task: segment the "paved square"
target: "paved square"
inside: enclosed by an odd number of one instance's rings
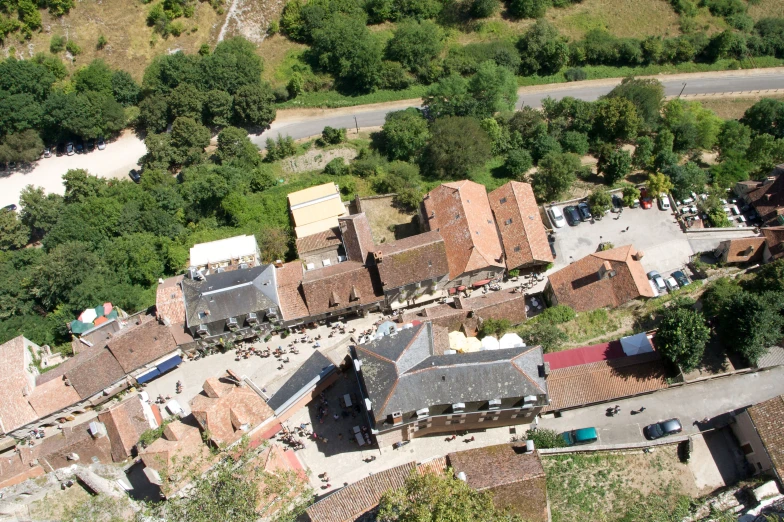
[[[692,247],[671,212],[659,210],[655,204],[651,209],[633,209],[625,208],[618,219],[618,214],[606,214],[601,220],[582,222],[576,226],[566,225],[555,230],[555,245],[557,256],[553,270],[557,270],[596,251],[600,242],[611,242],[615,247],[631,244],[637,249],[645,252],[641,262],[646,271],[656,270],[663,274],[682,268],[693,253]],[[561,210],[565,205],[560,205]]]

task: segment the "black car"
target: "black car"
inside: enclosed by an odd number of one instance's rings
[[[563,211],[567,221],[570,226],[577,226],[580,222],[580,216],[576,208],[576,207],[570,205],[564,208]]]
[[[621,210],[623,206],[623,201],[621,197],[617,195],[612,195],[612,206],[611,211],[616,213],[621,211]]]
[[[85,152],[91,152],[95,150],[95,141],[93,140],[88,140],[85,145]]]
[[[64,155],[66,150],[65,145],[64,143],[58,143],[56,147],[55,152],[56,156],[60,156]]]
[[[683,271],[676,271],[671,274],[671,275],[676,281],[680,287],[683,287],[689,284],[689,280],[688,278]]]
[[[588,204],[582,201],[578,206],[579,217],[583,221],[588,221],[592,219],[592,215],[589,208]]]
[[[552,255],[554,259],[557,258],[557,255],[555,247],[555,239],[554,235],[549,235],[548,237],[548,241]]]
[[[78,142],[76,145],[76,153],[78,154],[82,154],[84,151],[84,146],[82,142]]]
[[[71,156],[75,154],[75,151],[74,146],[72,142],[68,142],[65,147],[66,155]]]
[[[652,424],[644,428],[644,434],[648,439],[653,440],[666,436],[676,434],[681,432],[683,428],[680,422],[676,417],[672,419],[666,420],[661,422]]]
[[[132,169],[129,173],[130,178],[136,183],[139,183],[141,179],[141,172],[136,170],[137,169]]]

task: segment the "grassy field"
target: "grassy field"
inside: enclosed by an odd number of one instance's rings
[[[748,14],[756,20],[768,17],[784,17],[784,3],[779,0],[760,0],[754,4],[749,6]]]
[[[719,98],[699,100],[702,106],[715,112],[720,117],[724,119],[738,119],[742,117],[746,110],[764,97],[750,97],[748,98]],[[784,100],[784,95],[780,96],[765,96],[765,98],[771,98],[780,100]]]
[[[638,521],[642,520],[673,521],[680,520],[688,514],[691,501],[697,494],[694,478],[688,466],[678,461],[676,446],[661,446],[654,453],[646,454],[641,452],[582,454],[547,456],[543,458],[553,522],[568,522],[580,520],[607,521]]]

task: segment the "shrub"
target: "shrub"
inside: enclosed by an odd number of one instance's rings
[[[493,16],[497,11],[500,5],[498,0],[473,0],[471,4],[471,15],[476,18],[487,18]]]
[[[280,26],[278,21],[276,20],[272,20],[269,25],[268,27],[267,34],[271,36],[277,34],[280,30]]]
[[[64,50],[66,45],[66,40],[64,36],[60,35],[53,35],[50,40],[50,52],[54,54],[58,54]]]
[[[573,67],[568,69],[564,72],[564,76],[567,81],[570,82],[578,81],[582,81],[587,79],[587,73],[584,69],[577,67]]]
[[[505,161],[504,166],[508,173],[519,180],[523,180],[527,172],[533,166],[533,161],[529,152],[523,149],[514,149],[509,152]]]
[[[81,54],[81,47],[72,40],[69,40],[66,45],[66,49],[71,55],[76,56],[80,54]]]
[[[541,345],[545,353],[556,351],[568,340],[568,335],[560,329],[554,324],[547,321],[536,321],[533,325],[523,328],[519,333],[521,337],[527,345],[532,346]]]
[[[576,312],[570,307],[566,305],[557,305],[547,309],[536,317],[541,321],[546,321],[555,324],[561,324],[573,320],[576,316]]]
[[[345,128],[333,128],[327,125],[322,132],[321,141],[325,144],[339,144],[345,141],[347,136],[347,132]]]
[[[566,447],[566,443],[557,431],[549,429],[529,429],[526,433],[526,439],[534,441],[534,448],[543,449]]]
[[[340,176],[348,173],[348,167],[345,162],[344,158],[338,157],[332,160],[325,166],[324,170],[324,174],[336,176]]]
[[[108,41],[104,35],[100,35],[97,41],[96,48],[99,50],[103,50],[108,43]]]
[[[499,320],[488,318],[483,321],[479,333],[479,337],[492,336],[500,337],[510,330],[511,326],[511,322],[507,319],[499,319]]]

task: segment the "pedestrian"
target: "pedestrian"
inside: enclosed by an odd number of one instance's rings
[[[341,440],[343,440],[343,435],[344,434],[340,433],[338,435],[339,440],[343,441]]]
[[[333,418],[336,422],[337,421],[340,419],[340,416],[337,414],[333,414]]]
[[[646,409],[643,405],[643,407],[640,407],[639,412],[641,413]]]
[[[629,230],[630,226],[627,226],[626,229],[627,233]]]

